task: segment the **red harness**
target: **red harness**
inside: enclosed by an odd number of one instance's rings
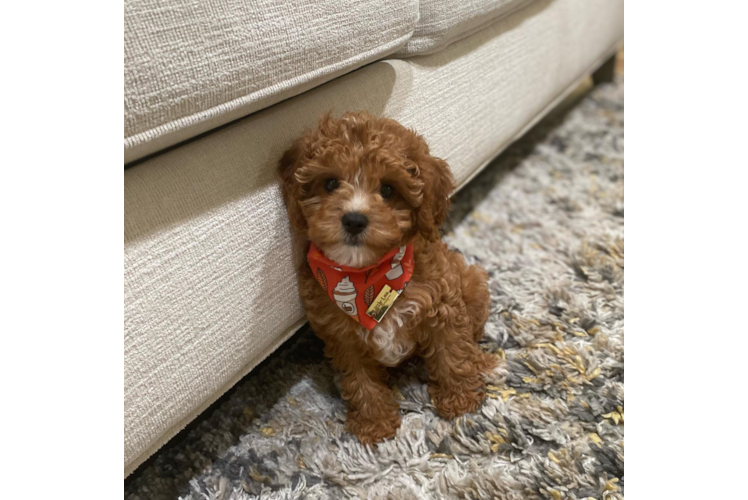
[[[373,329],[398,297],[410,280],[414,268],[413,243],[392,250],[375,264],[365,268],[353,268],[339,265],[325,257],[319,249],[312,243],[308,252],[307,259],[318,282],[340,309],[368,330]]]

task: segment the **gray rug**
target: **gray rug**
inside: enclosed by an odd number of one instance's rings
[[[617,83],[594,88],[570,109],[551,116],[501,156],[455,198],[446,236],[448,243],[489,271],[492,307],[483,347],[502,359],[501,368],[489,388],[489,397],[479,412],[449,422],[439,418],[429,400],[422,365],[415,361],[392,372],[391,384],[401,404],[402,426],[395,439],[367,450],[344,430],[346,408],[334,385],[332,372],[322,355],[322,343],[305,330],[251,374],[187,431],[181,434],[125,482],[126,499],[188,498],[193,499],[282,499],[375,498],[400,499],[461,498],[623,499],[624,376],[623,299],[624,87],[622,76]]]

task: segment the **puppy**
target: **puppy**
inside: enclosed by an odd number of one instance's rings
[[[364,112],[349,112],[334,120],[329,113],[321,118],[316,129],[301,135],[284,154],[279,164],[282,191],[292,227],[309,242],[307,260],[300,268],[300,293],[311,327],[325,343],[325,354],[342,377],[342,395],[349,403],[347,427],[364,445],[394,436],[400,424],[399,406],[387,383],[386,367],[394,367],[415,354],[424,360],[430,376],[429,391],[439,415],[450,419],[476,410],[485,398],[482,373],[494,367],[495,357],[482,353],[477,344],[490,311],[486,272],[478,266],[467,266],[461,254],[450,251],[440,239],[439,229],[447,215],[454,180],[446,162],[431,155],[423,138],[391,119],[376,118]]]

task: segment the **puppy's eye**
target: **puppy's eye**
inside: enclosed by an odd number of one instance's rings
[[[324,185],[324,189],[329,193],[331,193],[335,191],[338,187],[338,180],[334,178],[330,178],[325,180]]]
[[[385,199],[389,199],[393,197],[395,193],[394,189],[391,185],[385,184],[383,185],[382,185],[380,190],[381,196]]]

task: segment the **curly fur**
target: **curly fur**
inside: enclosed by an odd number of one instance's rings
[[[325,353],[342,376],[342,395],[349,403],[347,426],[365,444],[392,437],[401,422],[397,401],[388,386],[386,366],[394,366],[414,354],[424,359],[431,383],[429,389],[435,407],[442,417],[451,418],[476,410],[485,398],[482,374],[494,366],[494,358],[483,354],[477,344],[490,311],[486,271],[476,266],[467,266],[461,254],[450,251],[440,239],[439,230],[446,218],[454,182],[446,162],[431,155],[424,139],[395,121],[357,111],[334,119],[328,114],[321,118],[317,127],[297,139],[281,159],[279,169],[283,194],[292,227],[302,236],[316,244],[328,258],[353,267],[363,267],[378,261],[387,251],[413,240],[415,269],[410,282],[381,323],[368,333],[331,301],[305,262],[300,269],[300,292],[312,328],[326,343]],[[370,222],[366,229],[353,239],[341,226],[341,217],[352,208],[365,214]],[[386,200],[379,194],[382,184],[394,186],[396,195]],[[325,190],[325,181],[334,177],[339,185],[332,193]]]

